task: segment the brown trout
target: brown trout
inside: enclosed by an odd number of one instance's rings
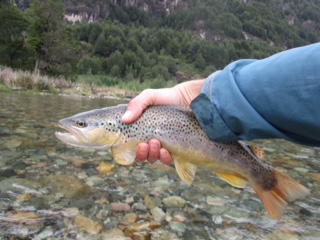
[[[81,113],[59,121],[59,126],[69,132],[64,133],[56,132],[56,137],[67,144],[78,147],[86,147],[98,149],[111,148],[114,159],[118,164],[125,165],[131,164],[135,161],[136,149],[139,142],[146,142],[154,138],[159,139],[164,147],[171,153],[177,173],[183,182],[191,184],[194,178],[197,166],[211,170],[222,179],[237,188],[244,188],[248,181],[256,192],[269,215],[275,219],[280,219],[288,203],[309,194],[309,190],[295,181],[263,163],[259,157],[257,149],[242,142],[234,142],[218,143],[210,140],[202,129],[191,110],[187,108],[174,106],[152,106],[146,109],[139,119],[132,124],[126,125],[122,123],[121,118],[126,109],[126,105],[103,108]]]

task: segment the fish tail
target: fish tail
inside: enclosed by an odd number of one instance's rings
[[[307,196],[310,192],[308,189],[296,181],[284,175],[278,171],[273,169],[272,170],[276,180],[276,184],[272,189],[266,190],[260,185],[255,183],[251,184],[253,188],[259,197],[264,207],[270,216],[270,217],[274,219],[279,220],[282,216],[288,203],[289,203],[297,199],[303,198]]]

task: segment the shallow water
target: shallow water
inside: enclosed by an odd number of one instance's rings
[[[285,214],[279,222],[269,218],[251,187],[240,190],[232,187],[207,170],[199,169],[192,187],[182,184],[174,170],[158,164],[139,163],[132,166],[115,166],[108,175],[103,175],[95,168],[102,162],[109,166],[114,164],[109,151],[71,148],[55,139],[54,132],[58,130],[57,123],[59,119],[84,111],[123,103],[118,100],[94,99],[75,97],[29,95],[17,93],[10,94],[0,94],[0,239],[9,239],[15,237],[22,239],[90,239],[111,239],[121,235],[118,239],[285,239],[320,239],[320,149],[300,146],[282,140],[257,141],[256,144],[264,149],[266,154],[266,161],[279,170],[283,171],[309,188],[313,193],[305,199],[297,201],[289,205]],[[165,204],[166,200],[177,206]]]

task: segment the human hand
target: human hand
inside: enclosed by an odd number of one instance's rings
[[[198,96],[200,92],[204,79],[199,80],[194,80],[185,82],[177,85],[171,88],[157,89],[148,89],[141,92],[138,96],[131,100],[129,104],[125,113],[122,118],[123,123],[128,124],[132,123],[137,120],[142,113],[144,109],[151,105],[176,105],[189,106],[194,98]],[[150,163],[152,163],[159,159],[161,161],[166,164],[170,164],[172,162],[172,158],[169,152],[165,149],[161,147],[161,143],[158,139],[153,139],[146,143],[140,143],[137,148],[136,161],[143,161],[147,159]]]

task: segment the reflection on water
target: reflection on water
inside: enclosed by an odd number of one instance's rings
[[[236,189],[222,181],[209,171],[199,169],[194,184],[190,187],[181,183],[175,171],[159,164],[153,165],[145,163],[128,166],[115,166],[109,175],[101,175],[96,168],[102,161],[108,165],[115,163],[107,150],[78,149],[66,146],[55,138],[54,133],[57,129],[57,123],[59,119],[92,109],[119,104],[122,101],[112,100],[15,94],[0,94],[0,239],[6,239],[15,236],[25,239],[29,238],[42,239],[111,239],[121,235],[120,239],[320,239],[319,221],[320,217],[320,150],[316,148],[303,147],[279,140],[257,141],[256,144],[263,148],[271,165],[289,175],[311,189],[312,193],[309,197],[289,205],[283,218],[277,222],[269,218],[251,187],[242,190]]]

